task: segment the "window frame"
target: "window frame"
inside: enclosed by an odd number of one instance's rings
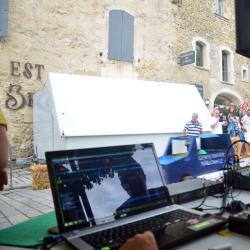
[[[221,60],[222,66],[222,81],[225,82],[229,82],[230,77],[229,76],[230,72],[229,71],[229,55],[228,51],[224,50],[222,50],[222,62]]]
[[[247,66],[242,65],[241,68],[241,80],[242,82],[246,82],[249,83],[249,70]],[[246,72],[246,76],[244,76],[244,70]]]
[[[234,54],[232,50],[229,47],[222,45],[220,46],[219,47],[219,70],[220,74],[219,78],[222,83],[230,84],[234,84],[235,82],[235,77],[234,72],[235,74],[234,63]],[[225,65],[223,61],[226,57],[226,62],[227,64]],[[227,73],[227,75],[225,75],[225,70]],[[224,54],[224,58],[223,60],[223,56]],[[225,68],[226,65],[226,70]]]
[[[201,41],[196,41],[195,54],[195,65],[199,67],[204,67],[204,47],[203,43],[199,42]],[[197,60],[198,59],[200,60]]]
[[[197,69],[210,70],[210,60],[211,62],[210,53],[210,45],[204,38],[198,37],[194,37],[192,40],[192,47],[195,52],[195,61],[194,65]],[[202,66],[197,64],[197,50],[196,45],[199,44],[202,46]]]
[[[224,14],[224,0],[216,0],[216,14],[220,16],[223,16]]]

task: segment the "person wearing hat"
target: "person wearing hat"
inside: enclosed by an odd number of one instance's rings
[[[245,148],[245,153],[248,157],[250,155],[250,108],[247,108],[246,114],[242,117],[241,121],[243,126],[242,127],[244,134],[245,139],[249,144],[246,144],[246,142],[244,146]]]
[[[7,123],[5,117],[4,117],[2,112],[0,108],[0,191],[2,191],[5,184],[6,186],[8,182],[7,172],[8,160],[8,151],[9,147],[7,135]]]

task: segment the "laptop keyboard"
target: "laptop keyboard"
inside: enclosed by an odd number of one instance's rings
[[[145,219],[117,227],[95,233],[90,235],[86,235],[81,238],[86,241],[96,249],[100,249],[105,246],[107,246],[112,249],[118,248],[129,238],[133,236],[137,233],[141,233],[147,230],[153,231],[155,235],[163,230],[167,227],[171,225],[191,219],[197,218],[200,216],[184,210],[179,209],[167,213]]]

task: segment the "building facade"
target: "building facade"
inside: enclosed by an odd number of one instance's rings
[[[146,0],[105,0],[101,1],[93,0],[57,1],[41,0],[0,0],[0,56],[1,60],[0,69],[0,105],[8,121],[8,133],[14,157],[23,158],[33,155],[34,151],[33,147],[32,110],[32,96],[48,81],[48,72],[54,72],[150,80],[168,82],[195,84],[211,109],[215,103],[221,105],[234,103],[237,105],[244,101],[248,101],[250,93],[249,82],[249,59],[235,53],[235,23],[234,0],[209,0],[205,1],[193,0],[158,0],[154,1]],[[191,62],[194,58],[194,63],[181,65],[182,53],[191,52]],[[184,105],[180,100],[176,100],[180,105]]]

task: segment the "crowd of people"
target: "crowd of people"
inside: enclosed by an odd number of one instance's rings
[[[232,143],[241,140],[241,142],[234,144],[235,154],[239,157],[250,156],[250,107],[247,105],[245,109],[241,110],[241,116],[236,115],[235,106],[230,106],[228,110],[228,114],[226,115],[221,113],[219,107],[215,107],[213,111],[211,123],[210,122],[211,133],[216,134],[221,134],[225,133],[229,134],[232,141]],[[197,112],[192,114],[192,119],[185,124],[184,131],[184,136],[193,136],[197,137],[203,132],[202,125],[198,120],[198,116]]]
[[[247,143],[250,143],[250,106],[249,108],[248,105],[244,109],[240,110],[242,111],[237,115],[234,105],[229,107],[227,116],[223,116],[220,112],[219,108],[215,108],[214,113],[214,118],[216,115],[215,113],[220,113],[220,117],[222,117],[221,122],[220,119],[217,114],[217,121],[219,127],[222,128],[222,133],[227,133],[230,135],[232,142],[239,141],[239,140],[248,142],[246,143],[244,142],[235,143],[234,146],[235,153],[239,158],[245,156],[249,156],[250,154],[250,148],[248,144]],[[212,131],[213,133],[213,128]]]

